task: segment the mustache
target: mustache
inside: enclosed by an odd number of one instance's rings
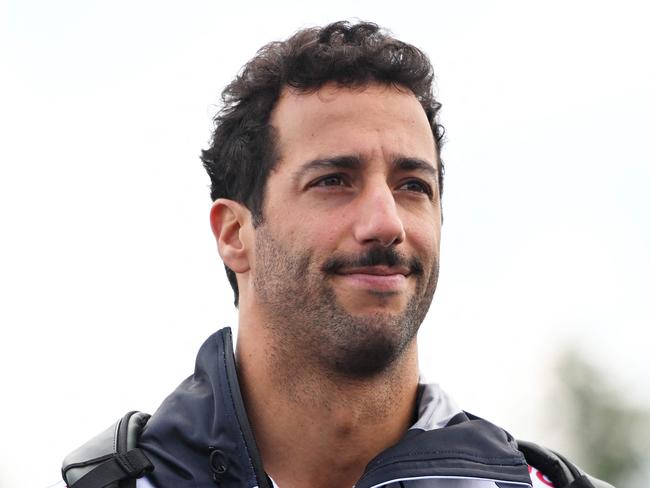
[[[366,267],[384,265],[389,267],[398,266],[408,268],[411,274],[418,275],[422,275],[424,268],[421,260],[415,257],[408,258],[391,247],[384,247],[376,246],[357,256],[332,256],[322,266],[322,271],[328,274],[335,274],[346,268]]]

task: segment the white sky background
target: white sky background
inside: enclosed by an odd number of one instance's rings
[[[324,2],[300,8],[287,2],[163,2],[19,1],[3,2],[0,13],[0,249],[0,364],[3,426],[0,447],[0,487],[45,486],[58,480],[61,457],[130,409],[152,411],[193,368],[194,355],[205,338],[219,327],[237,324],[232,298],[209,227],[209,182],[197,156],[208,140],[220,90],[265,42],[284,38],[300,27],[357,17],[378,22],[432,56],[448,139],[442,154],[447,166],[440,285],[420,338],[423,371],[450,391],[464,408],[502,425],[518,436],[548,443],[555,437],[543,420],[553,353],[572,341],[637,403],[650,405],[648,345],[650,251],[648,117],[650,110],[649,15],[643,2]]]

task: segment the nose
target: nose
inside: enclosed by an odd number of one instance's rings
[[[363,192],[363,197],[359,201],[355,214],[356,218],[354,230],[354,236],[357,242],[365,244],[377,243],[385,247],[398,244],[404,241],[405,235],[404,225],[398,211],[394,196],[390,187],[384,183],[372,187]]]

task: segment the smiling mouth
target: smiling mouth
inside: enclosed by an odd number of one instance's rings
[[[352,267],[339,270],[336,274],[341,275],[365,275],[381,277],[388,277],[400,275],[404,277],[410,276],[411,272],[408,268],[399,266],[393,266],[377,265],[379,266],[374,266]]]
[[[394,293],[402,290],[406,285],[408,276],[411,274],[409,269],[402,267],[378,266],[371,266],[367,267],[363,267],[343,268],[335,274],[342,278],[344,282],[352,287],[366,289],[372,291]]]

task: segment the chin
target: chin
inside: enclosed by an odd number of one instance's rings
[[[393,320],[397,317],[405,314],[409,302],[407,298],[395,294],[377,293],[373,293],[363,299],[345,302],[340,300],[341,307],[352,316],[356,316],[362,319],[374,319]]]
[[[399,314],[384,313],[374,313],[361,316],[356,316],[353,322],[347,324],[346,330],[339,330],[338,339],[339,343],[334,351],[330,350],[329,358],[330,366],[338,375],[354,379],[370,378],[381,374],[390,369],[403,354],[416,335],[417,329],[407,326],[400,320],[396,320]]]

